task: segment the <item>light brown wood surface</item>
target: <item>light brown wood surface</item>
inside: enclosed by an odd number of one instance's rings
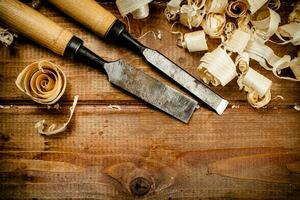
[[[3,199],[25,199],[34,198],[43,199],[90,198],[101,199],[133,199],[130,189],[130,183],[137,177],[144,177],[152,186],[149,193],[143,197],[151,199],[300,199],[300,113],[292,107],[300,104],[300,84],[277,79],[272,74],[258,66],[256,62],[251,62],[252,67],[273,81],[272,96],[281,95],[285,98],[274,100],[265,108],[258,110],[252,108],[246,101],[246,94],[238,90],[235,80],[227,86],[213,89],[230,101],[230,105],[223,115],[219,116],[201,104],[201,109],[197,110],[188,125],[183,124],[109,84],[105,75],[100,71],[83,64],[64,59],[22,37],[18,41],[14,49],[0,48],[0,105],[13,106],[7,109],[0,109],[0,192]],[[67,90],[60,102],[60,110],[53,109],[49,110],[44,106],[36,104],[18,90],[13,83],[23,67],[39,59],[47,59],[61,65],[68,78]],[[175,46],[176,37],[170,33],[170,25],[163,17],[164,3],[154,2],[150,7],[151,17],[141,21],[130,20],[132,34],[139,37],[148,31],[161,30],[162,40],[156,40],[149,34],[139,40],[149,47],[157,49],[197,77],[196,67],[203,53],[190,53]],[[180,89],[148,65],[137,55],[123,47],[106,43],[47,2],[39,8],[40,12],[85,40],[87,46],[108,60],[123,59],[168,84]],[[45,137],[38,134],[34,127],[35,122],[44,119],[50,122],[65,122],[74,95],[79,95],[79,103],[72,121],[64,133],[51,137]],[[286,54],[296,56],[298,48],[291,45],[280,46],[268,43],[279,57]],[[284,2],[280,11],[283,24],[292,8]],[[100,3],[120,18],[115,5],[111,2]],[[218,44],[218,40],[209,40],[208,46],[211,51]],[[119,105],[121,110],[110,108],[109,105]]]
[[[78,0],[49,0],[51,3],[68,15],[72,17],[85,26],[90,30],[91,30],[100,36],[104,37],[109,30],[114,22],[115,22],[116,18],[113,14],[106,10],[94,0],[84,0],[86,1]]]
[[[19,33],[31,39],[41,45],[49,49],[58,54],[63,55],[66,47],[73,35],[70,31],[61,27],[55,23],[39,13],[32,8],[24,4],[17,0],[2,0],[0,3],[0,18],[3,23],[9,27],[15,30]]]

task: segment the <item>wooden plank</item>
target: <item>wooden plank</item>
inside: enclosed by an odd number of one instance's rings
[[[1,150],[26,150],[35,151],[44,150],[43,148],[50,150],[57,150],[62,147],[66,151],[90,151],[96,153],[107,153],[107,148],[113,148],[115,153],[122,153],[125,145],[135,145],[134,151],[138,151],[156,140],[159,145],[170,143],[168,146],[175,144],[176,148],[187,150],[192,150],[191,147],[198,149],[219,148],[228,148],[265,146],[298,148],[297,138],[300,137],[297,133],[300,127],[298,121],[300,113],[292,108],[262,109],[258,112],[245,106],[238,109],[229,109],[224,115],[220,116],[210,111],[203,109],[197,110],[188,125],[179,122],[159,111],[142,106],[121,106],[121,110],[112,109],[107,106],[97,106],[79,105],[76,109],[74,119],[65,133],[49,138],[51,142],[50,147],[42,143],[48,141],[48,137],[43,137],[37,134],[34,128],[34,123],[44,118],[50,122],[64,122],[68,116],[68,106],[63,106],[61,111],[56,111],[55,109],[49,110],[44,106],[35,107],[31,106],[15,106],[9,109],[1,109],[1,132],[10,135],[10,140],[3,145]],[[146,141],[136,142],[144,137],[151,140]],[[89,143],[89,148],[80,143]]]
[[[68,88],[67,93],[63,96],[63,101],[71,101],[74,95],[79,95],[81,100],[86,101],[92,101],[102,104],[106,102],[119,101],[124,102],[129,101],[135,103],[142,103],[140,101],[109,84],[105,75],[97,70],[90,68],[83,64],[60,58],[49,51],[23,38],[19,41],[15,52],[0,46],[0,78],[2,83],[0,93],[0,101],[17,100],[30,100],[17,89],[14,83],[17,76],[24,67],[32,62],[41,59],[48,59],[62,66],[68,78]],[[164,4],[154,4],[151,10],[151,18],[141,21],[130,19],[132,34],[138,37],[149,31],[158,30],[162,31],[162,41],[155,40],[151,34],[147,35],[139,40],[150,47],[157,49],[181,66],[194,75],[199,78],[195,69],[198,64],[200,59],[204,52],[191,54],[184,50],[177,47],[175,43],[177,36],[170,34],[170,23],[164,18],[163,14]],[[116,45],[105,43],[99,38],[50,5],[46,4],[40,8],[41,12],[56,22],[72,31],[85,40],[85,44],[107,60],[113,60],[121,58],[134,65],[142,69],[147,73],[172,86],[177,87],[156,71],[151,68],[137,55],[123,47],[119,47]],[[281,95],[286,99],[279,104],[290,105],[300,101],[300,90],[299,83],[291,82],[277,79],[269,72],[259,67],[257,63],[253,62],[251,66],[273,81],[273,85],[272,92],[273,96]],[[232,81],[228,86],[213,88],[220,94],[233,103],[238,103],[246,100],[246,95],[238,90],[237,81]],[[284,47],[270,43],[270,45],[279,56],[287,54],[294,56],[297,54],[297,48],[291,45],[285,45]],[[120,18],[114,4],[108,3],[104,6],[112,11]],[[289,5],[280,10],[282,16],[287,16],[291,9]],[[213,49],[218,45],[218,40],[209,40],[209,50]],[[180,30],[187,32],[187,29],[181,28]],[[270,105],[275,105],[279,102],[274,102]]]
[[[252,109],[245,107],[238,109],[230,109],[221,117],[203,109],[196,112],[189,125],[185,125],[157,111],[140,106],[121,106],[121,110],[112,109],[105,106],[97,106],[79,105],[73,120],[65,133],[52,137],[46,137],[36,134],[33,123],[41,119],[63,122],[68,112],[67,106],[63,107],[61,111],[52,112],[44,108],[32,106],[19,106],[1,110],[0,120],[1,144],[0,174],[1,192],[4,198],[69,198],[131,198],[129,183],[137,176],[142,176],[154,182],[153,189],[149,197],[154,199],[210,197],[243,198],[276,198],[295,197],[299,196],[300,175],[298,170],[300,158],[299,112],[291,108],[261,110],[259,115]]]
[[[246,101],[245,94],[239,91],[235,81],[223,88],[219,87],[214,89],[230,101],[232,105],[239,105],[239,109],[229,107],[221,117],[204,107],[195,112],[189,125],[183,124],[159,111],[110,85],[102,73],[85,65],[63,59],[21,37],[15,51],[0,47],[0,104],[13,105],[10,109],[0,109],[0,191],[2,199],[46,198],[55,199],[62,198],[133,199],[131,186],[136,177],[144,178],[135,191],[140,191],[149,184],[151,189],[145,197],[152,199],[196,199],[201,198],[288,199],[297,199],[300,195],[300,149],[299,120],[300,114],[292,107],[300,102],[299,83],[290,82],[277,79],[269,72],[262,69],[254,62],[250,65],[273,81],[272,96],[281,95],[286,99],[272,102],[266,109],[252,109]],[[39,59],[48,59],[61,65],[68,77],[68,85],[66,93],[60,102],[61,106],[60,110],[48,110],[45,106],[37,105],[15,88],[14,81],[24,66]],[[151,5],[151,17],[141,21],[130,19],[132,34],[138,37],[151,30],[161,30],[163,39],[155,41],[150,33],[139,40],[147,45],[159,50],[197,77],[195,67],[204,53],[195,53],[191,54],[175,46],[176,36],[170,34],[170,25],[162,15],[165,4],[157,2]],[[175,86],[154,70],[135,54],[122,47],[104,42],[50,5],[46,3],[39,9],[45,15],[74,32],[86,41],[86,45],[108,60],[122,58],[166,83]],[[52,137],[45,137],[38,134],[33,125],[41,119],[51,122],[65,123],[73,96],[78,94],[80,98],[74,117],[65,132]],[[295,56],[298,49],[291,45],[280,46],[269,43],[279,57],[285,54]],[[286,16],[291,10],[291,6],[284,2],[280,11],[281,16]],[[109,1],[102,4],[119,17],[115,5]],[[209,40],[209,48],[213,49],[217,44],[217,40]],[[111,109],[108,104],[118,104],[121,109]],[[286,23],[286,17],[282,17],[282,23]],[[179,28],[186,33],[188,29]]]

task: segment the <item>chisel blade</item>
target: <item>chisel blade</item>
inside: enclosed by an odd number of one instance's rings
[[[111,62],[103,65],[107,74],[110,82],[119,87],[135,95],[143,100],[160,109],[172,116],[188,124],[188,122],[198,104],[195,100],[185,95],[166,85],[146,74],[141,70],[133,67],[120,60],[119,61]]]
[[[228,101],[222,98],[207,87],[202,83],[192,76],[185,71],[166,57],[158,52],[158,51],[147,48],[145,48],[142,53],[147,61],[166,75],[178,83],[185,88],[194,95],[200,99],[213,109],[220,115],[222,114],[228,105]]]

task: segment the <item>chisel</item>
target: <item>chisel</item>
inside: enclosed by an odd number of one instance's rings
[[[104,68],[110,82],[119,87],[131,93],[158,108],[180,120],[186,123],[188,122],[198,104],[196,101],[189,97],[180,93],[169,86],[163,84],[157,80],[146,74],[142,71],[127,64],[121,61],[109,62],[104,60],[83,45],[83,41],[68,31],[30,7],[16,0],[0,0],[0,20],[9,27],[47,48],[60,55],[62,55],[86,62],[97,68]]]
[[[94,0],[47,0],[64,12],[97,34],[105,39],[121,43],[137,51],[145,58],[147,62],[186,89],[213,109],[219,114],[222,114],[228,105],[228,101],[218,95],[179,66],[157,51],[149,48],[143,45],[135,39],[125,30],[125,26],[121,21],[117,20],[113,14],[106,10]]]

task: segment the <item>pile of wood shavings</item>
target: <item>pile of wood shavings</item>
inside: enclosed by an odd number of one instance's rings
[[[282,45],[290,43],[295,46],[300,45],[300,2],[296,3],[293,11],[289,16],[288,24],[280,25],[281,19],[280,15],[276,12],[280,7],[281,3],[280,0],[231,0],[172,0],[168,2],[164,13],[167,20],[173,23],[171,29],[173,30],[174,24],[179,23],[193,30],[202,28],[204,30],[197,30],[190,33],[186,33],[171,31],[175,34],[180,34],[177,43],[179,47],[186,48],[189,52],[202,51],[207,51],[206,35],[211,38],[220,38],[220,44],[215,50],[206,53],[200,60],[200,64],[197,68],[203,81],[208,84],[225,86],[237,76],[239,88],[247,93],[247,100],[254,108],[262,108],[270,102],[272,81],[255,71],[249,64],[251,59],[256,60],[264,69],[271,71],[277,78],[293,81],[300,81],[300,52],[297,58],[291,59],[291,55],[286,55],[282,57],[277,56],[265,43],[270,40],[271,36],[275,35],[283,42],[276,43]],[[281,70],[289,67],[294,74],[294,77],[287,77],[281,76]],[[234,53],[237,55],[235,62],[231,58]]]

